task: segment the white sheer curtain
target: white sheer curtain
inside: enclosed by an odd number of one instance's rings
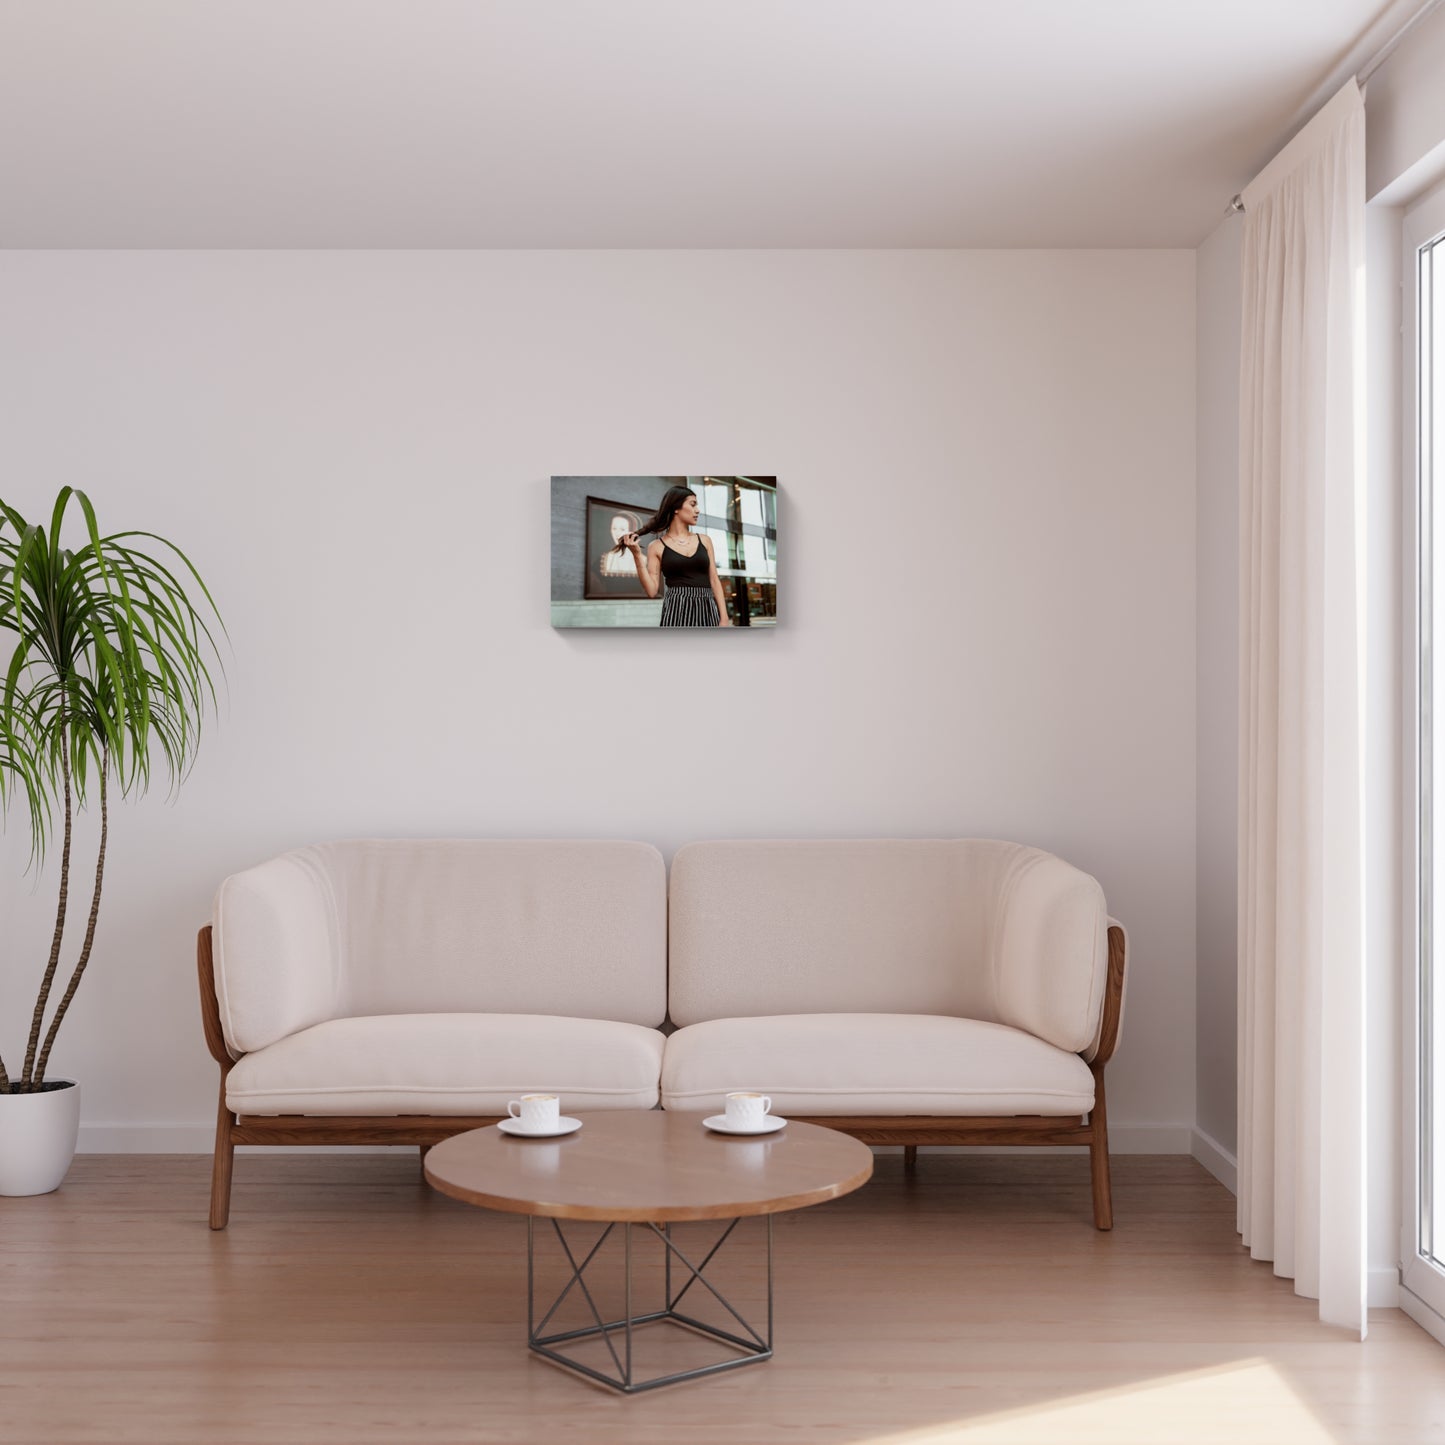
[[[1296,1293],[1319,1299],[1321,1320],[1365,1333],[1364,987],[1361,718],[1363,399],[1365,208],[1363,101],[1353,78],[1244,192],[1243,327],[1240,406],[1241,612],[1239,874],[1239,1228],[1252,1255],[1295,1281]]]

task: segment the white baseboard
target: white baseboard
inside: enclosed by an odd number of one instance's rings
[[[1402,1293],[1398,1268],[1369,1269],[1367,1287],[1367,1306],[1371,1308],[1400,1308],[1402,1303]]]
[[[1184,1154],[1189,1152],[1190,1126],[1182,1124],[1117,1125],[1111,1122],[1108,1127],[1110,1152],[1125,1154]]]
[[[214,1148],[215,1128],[196,1125],[153,1125],[89,1124],[81,1123],[76,1152],[84,1153],[208,1153]]]
[[[1108,1128],[1110,1155],[1126,1155],[1188,1154],[1190,1130],[1188,1125],[1116,1125],[1111,1122]],[[998,1146],[942,1145],[938,1146],[919,1146],[920,1154],[957,1152],[1036,1155],[1086,1152],[1088,1145],[1036,1146]],[[886,1151],[900,1146],[878,1146]]]
[[[1108,1128],[1110,1152],[1125,1154],[1183,1154],[1189,1152],[1190,1126],[1182,1124],[1115,1125],[1111,1122]]]
[[[214,1147],[214,1125],[157,1124],[145,1125],[115,1124],[83,1124],[79,1130],[78,1152],[121,1154],[210,1154]],[[1190,1154],[1191,1126],[1153,1124],[1131,1125],[1109,1124],[1110,1151],[1114,1154]],[[1050,1146],[991,1147],[983,1150],[976,1146],[937,1146],[939,1152],[958,1147],[978,1152],[1025,1153],[1077,1152],[1086,1146]],[[332,1152],[382,1153],[398,1146],[297,1146],[293,1152],[308,1152],[311,1147],[326,1147]],[[258,1152],[273,1153],[286,1146],[238,1146],[238,1153]],[[924,1146],[923,1152],[935,1152],[934,1146]]]
[[[87,1125],[81,1124],[76,1153],[87,1154],[213,1154],[216,1127],[204,1125],[161,1124],[143,1125],[104,1124]],[[237,1147],[236,1154],[310,1153],[314,1148],[323,1147],[334,1153],[386,1153],[399,1146],[242,1146]]]
[[[1213,1137],[1196,1127],[1191,1130],[1191,1142],[1188,1152],[1233,1194],[1237,1195],[1237,1160],[1235,1155],[1227,1150]]]
[[[1445,1319],[1410,1290],[1401,1286],[1398,1289],[1398,1305],[1405,1313],[1438,1341],[1445,1345]]]

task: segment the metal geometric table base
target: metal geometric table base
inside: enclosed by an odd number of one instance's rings
[[[540,1321],[534,1317],[535,1217],[528,1215],[528,1346],[535,1353],[623,1393],[631,1394],[769,1360],[773,1353],[773,1223],[771,1213],[766,1218],[767,1336],[760,1334],[703,1274],[740,1221],[734,1218],[700,1263],[695,1265],[672,1240],[670,1224],[660,1228],[650,1221],[634,1226],[652,1233],[664,1246],[664,1308],[634,1314],[632,1275],[632,1224],[623,1222],[624,1239],[625,1303],[622,1318],[604,1322],[583,1276],[619,1223],[610,1223],[579,1263],[556,1218],[549,1220],[571,1270],[571,1277]],[[738,1353],[707,1365],[641,1380],[633,1378],[633,1334],[637,1327],[666,1320],[732,1346]],[[737,1334],[702,1322],[677,1308],[694,1285],[702,1285],[738,1323],[744,1334]],[[579,1289],[596,1323],[585,1327],[548,1335],[542,1333],[575,1286]],[[554,1346],[592,1340],[602,1338],[617,1374],[613,1376],[559,1352]],[[682,1284],[674,1294],[674,1258]]]

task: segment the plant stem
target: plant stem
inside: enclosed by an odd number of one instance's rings
[[[72,834],[72,803],[71,772],[67,731],[67,714],[62,701],[59,720],[61,757],[64,786],[64,828],[59,895],[56,921],[48,964],[42,982],[32,1020],[21,1080],[20,1092],[31,1092],[34,1087],[34,1063],[43,1019],[60,953],[68,899],[68,879]]]
[[[108,748],[103,751],[100,774],[101,831],[92,904],[80,956],[67,988],[48,1030],[37,1068],[37,1084],[43,1083],[51,1048],[89,959],[99,911],[106,853],[108,829],[107,791]]]

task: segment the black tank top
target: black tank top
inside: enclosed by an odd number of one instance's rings
[[[661,563],[662,574],[669,587],[710,587],[710,573],[708,553],[699,536],[695,551],[689,556],[676,551],[664,539]]]

